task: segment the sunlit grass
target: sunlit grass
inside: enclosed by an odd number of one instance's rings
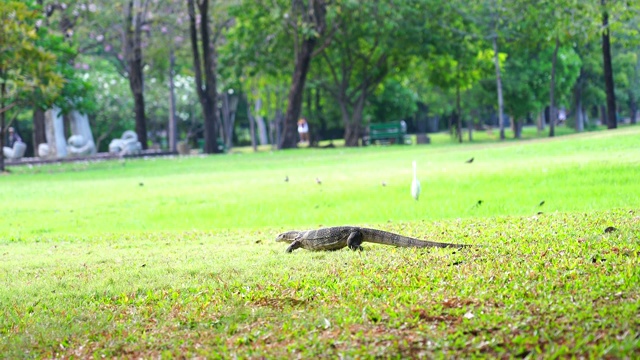
[[[180,230],[253,229],[275,226],[308,226],[428,220],[505,215],[529,215],[538,211],[537,204],[545,200],[544,212],[603,210],[622,207],[628,208],[640,203],[640,172],[637,139],[640,134],[636,127],[612,132],[598,132],[549,140],[461,146],[417,146],[371,147],[363,149],[302,149],[284,152],[164,159],[153,158],[128,160],[125,164],[115,161],[12,168],[12,175],[0,178],[0,213],[6,226],[0,228],[0,236],[17,239],[38,235]],[[417,161],[422,193],[419,203],[409,195],[412,159]],[[480,199],[483,205],[474,207]],[[474,163],[464,162],[473,157]]]

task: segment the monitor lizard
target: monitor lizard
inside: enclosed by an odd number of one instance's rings
[[[279,234],[276,239],[277,242],[286,242],[291,244],[286,250],[289,253],[298,248],[301,248],[313,251],[319,251],[336,250],[348,247],[353,250],[362,250],[362,243],[367,242],[404,247],[438,247],[443,248],[450,247],[459,248],[472,246],[472,245],[444,243],[421,240],[385,231],[369,228],[350,226],[341,226],[337,227],[330,227],[304,231],[290,231]]]

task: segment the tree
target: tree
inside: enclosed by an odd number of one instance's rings
[[[306,78],[312,58],[324,49],[324,45],[316,49],[318,42],[326,30],[326,22],[327,4],[325,0],[292,0],[291,13],[286,22],[290,28],[293,39],[295,62],[288,98],[288,102],[284,120],[284,135],[278,147],[283,148],[292,148],[297,146],[297,122],[301,111]]]
[[[147,131],[145,109],[144,86],[142,43],[142,28],[148,10],[149,0],[130,0],[125,8],[124,37],[124,46],[129,84],[134,100],[135,126],[138,139],[142,145],[142,149],[147,149],[148,145],[147,138]]]
[[[557,117],[556,96],[556,74],[558,59],[557,60],[559,50],[562,45],[570,41],[575,41],[578,36],[589,36],[593,31],[591,24],[589,20],[592,13],[593,7],[588,2],[584,2],[573,0],[550,0],[541,6],[538,4],[530,7],[535,13],[535,8],[543,10],[539,15],[547,19],[545,22],[539,22],[532,27],[537,28],[540,23],[543,28],[538,32],[534,32],[546,37],[545,39],[547,43],[551,40],[554,49],[551,56],[551,73],[549,87],[549,137],[555,136],[555,125]]]
[[[182,2],[168,1],[160,3],[153,13],[153,20],[148,23],[153,34],[148,40],[145,49],[145,58],[148,65],[145,76],[155,79],[168,88],[163,88],[168,94],[168,112],[167,119],[154,125],[166,124],[167,143],[169,151],[177,152],[178,130],[178,114],[179,100],[176,96],[177,91],[176,82],[179,75],[190,73],[193,67],[191,48],[185,45],[190,45],[184,38],[183,34],[188,33],[188,16],[187,9]],[[147,87],[146,92],[154,90]],[[153,85],[154,88],[163,86]]]
[[[484,28],[485,38],[491,41],[494,57],[494,62],[496,77],[496,88],[498,107],[498,118],[501,140],[505,140],[504,125],[504,105],[501,68],[500,69],[499,44],[500,37],[505,39],[503,25],[507,17],[504,5],[501,0],[488,0],[486,4],[478,4],[485,7],[486,11],[480,12],[480,16],[485,16],[487,20],[476,22],[481,29]]]
[[[607,2],[606,0],[601,0],[601,5],[603,6],[602,15],[602,23],[603,27],[602,34],[602,46],[603,58],[604,72],[605,88],[607,108],[607,128],[612,129],[617,127],[616,110],[612,63],[611,56],[610,34],[609,21],[609,13],[606,8]]]
[[[548,85],[548,80],[551,69],[555,65],[554,97],[561,103],[566,103],[579,75],[581,64],[579,57],[572,49],[562,47],[557,49],[548,46],[542,49],[529,49],[525,47],[511,49],[510,55],[505,64],[505,98],[509,100],[507,104],[506,109],[513,118],[514,136],[519,139],[523,119],[540,111],[547,103],[552,89]],[[556,65],[551,64],[549,60],[552,56],[552,52],[558,52]]]
[[[63,86],[59,94],[53,101],[53,105],[61,109],[62,114],[67,114],[74,109],[85,114],[95,109],[95,103],[93,99],[93,88],[87,81],[79,76],[79,69],[75,67],[75,62],[78,52],[73,40],[74,36],[74,29],[79,18],[79,12],[74,13],[60,3],[38,0],[39,5],[43,7],[44,21],[38,23],[40,27],[46,28],[49,35],[36,41],[36,45],[55,53],[57,60],[57,71],[64,79]],[[33,148],[35,152],[39,144],[46,143],[44,113],[52,104],[40,99],[36,98],[32,104],[33,108]]]
[[[42,20],[41,14],[36,10],[33,3],[20,1],[0,0],[0,148],[2,148],[5,135],[5,129],[12,123],[6,121],[6,114],[13,108],[23,104],[33,103],[37,100],[51,104],[58,95],[64,83],[64,79],[57,71],[57,64],[55,54],[35,44],[39,41],[45,41],[49,35],[45,28],[38,28],[37,23]],[[0,171],[4,171],[4,157],[0,155]]]
[[[227,41],[219,47],[222,78],[231,79],[238,84],[254,110],[248,114],[251,122],[255,121],[258,128],[259,138],[263,144],[267,142],[267,127],[264,118],[270,118],[270,141],[273,147],[278,148],[285,138],[282,133],[288,94],[290,90],[292,71],[294,67],[295,56],[289,55],[293,52],[292,31],[289,21],[290,15],[288,11],[290,4],[286,2],[246,0],[229,9],[230,14],[234,19],[234,24],[225,34]]]
[[[573,104],[576,110],[575,128],[578,132],[584,130],[584,126],[588,124],[589,110],[598,108],[606,101],[606,97],[602,83],[603,72],[601,47],[597,41],[590,41],[583,43],[578,41],[573,47],[575,52],[579,55],[582,64],[579,75],[573,90],[574,97]]]
[[[455,111],[450,118],[450,130],[455,129],[455,135],[459,142],[462,142],[462,122],[463,118],[461,100],[462,92],[466,92],[480,79],[489,74],[495,58],[492,51],[482,50],[486,43],[475,36],[468,35],[477,32],[476,25],[464,16],[460,16],[452,7],[458,4],[444,4],[444,13],[440,16],[442,21],[448,22],[448,26],[441,31],[438,40],[441,45],[437,47],[437,54],[432,55],[429,64],[428,78],[431,83],[447,91],[454,90],[455,94]],[[472,136],[473,123],[470,117],[468,125],[468,137],[471,142]]]
[[[128,80],[131,93],[134,103],[133,111],[135,118],[135,130],[144,150],[148,147],[147,134],[147,118],[145,102],[145,76],[144,69],[147,64],[144,57],[144,51],[151,33],[150,28],[150,18],[159,2],[148,0],[121,0],[117,1],[95,0],[88,4],[76,4],[72,11],[81,15],[75,28],[80,35],[75,37],[77,39],[80,53],[86,56],[97,56],[104,57],[113,63],[120,74]]]
[[[629,116],[631,124],[636,124],[638,115],[638,104],[640,101],[640,43],[638,36],[640,33],[640,4],[633,5],[629,3],[623,17],[623,25],[617,33],[618,47],[623,47],[618,57],[623,59],[613,59],[613,65],[617,68],[623,68],[622,72],[626,82],[625,100],[628,105]],[[621,66],[616,64],[622,62]],[[614,79],[618,85],[619,81]]]
[[[332,96],[339,108],[341,118],[345,128],[345,146],[357,146],[361,135],[362,117],[367,98],[384,80],[389,74],[402,72],[409,64],[412,58],[429,51],[428,32],[425,22],[428,12],[427,2],[418,0],[399,3],[392,5],[385,3],[360,0],[337,2],[328,18],[336,29],[330,46],[322,53],[323,67],[319,67],[316,74],[324,89]]]
[[[602,44],[603,66],[604,77],[607,108],[607,125],[608,129],[612,129],[617,128],[617,114],[613,64],[611,46],[611,34],[614,27],[619,28],[624,21],[631,15],[636,14],[636,19],[629,22],[633,22],[637,23],[637,15],[640,8],[636,2],[631,2],[616,0],[601,0],[602,30]]]
[[[465,1],[450,3],[450,8],[467,22],[472,24],[473,33],[467,34],[486,41],[490,44],[493,51],[493,58],[495,73],[495,80],[496,84],[495,89],[497,97],[498,126],[500,130],[500,139],[505,140],[504,125],[504,105],[503,88],[501,64],[501,48],[509,42],[519,37],[521,33],[527,31],[520,26],[521,20],[523,13],[518,11],[515,3],[502,0],[484,0],[470,3]]]
[[[209,0],[188,0],[189,27],[194,66],[196,88],[204,117],[204,153],[219,153],[218,140],[218,96],[216,86],[217,57],[216,46],[224,28],[230,26],[230,19],[221,20],[216,23],[212,32]]]
[[[372,122],[406,119],[413,116],[417,110],[417,97],[414,91],[407,87],[402,83],[407,79],[403,79],[399,77],[388,77],[369,97],[367,101],[369,105],[368,109],[365,109],[365,117],[370,117]]]

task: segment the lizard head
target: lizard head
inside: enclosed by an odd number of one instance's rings
[[[279,234],[276,238],[276,242],[283,242],[292,243],[295,239],[299,237],[300,233],[299,231],[289,231]]]

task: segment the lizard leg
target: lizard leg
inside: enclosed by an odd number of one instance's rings
[[[359,231],[352,231],[347,239],[347,246],[352,250],[360,250],[362,251],[363,249],[361,245],[363,241],[363,237],[361,232]]]
[[[291,253],[294,250],[300,247],[301,247],[302,244],[300,240],[294,240],[286,250],[287,253]]]

